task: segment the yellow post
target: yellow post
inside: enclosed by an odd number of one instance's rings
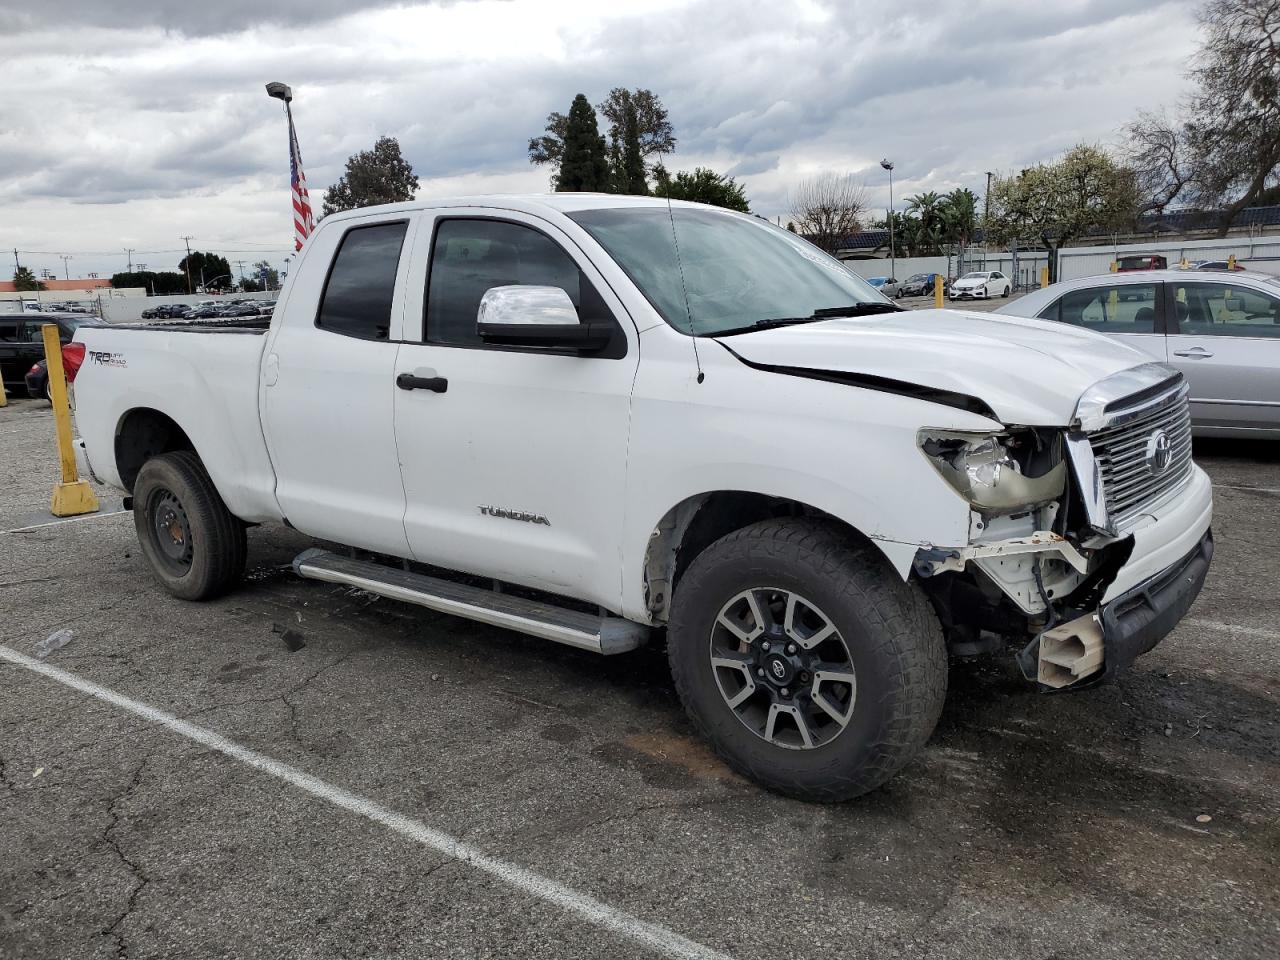
[[[1227,268],[1230,272],[1236,269],[1236,259],[1234,254],[1228,256],[1227,263]]]
[[[1118,261],[1112,261],[1110,265],[1110,272],[1114,273],[1118,271]]]
[[[56,485],[51,499],[51,511],[54,516],[72,516],[97,512],[100,504],[87,481],[79,479],[73,447],[71,418],[58,329],[57,324],[44,324],[42,330],[47,366],[49,393],[54,411],[55,429],[61,465],[61,482]]]
[[[1115,321],[1118,311],[1118,289],[1113,287],[1110,292],[1108,299],[1108,310],[1106,318],[1107,321]]]
[[[5,390],[2,378],[0,378],[0,408],[7,406],[7,394]]]
[[[1039,285],[1042,289],[1049,285],[1049,270],[1047,266],[1040,268]]]
[[[941,274],[935,274],[934,293],[935,307],[939,309],[943,308],[944,304],[944,282]]]

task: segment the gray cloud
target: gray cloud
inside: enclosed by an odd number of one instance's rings
[[[578,91],[598,103],[613,86],[649,86],[668,106],[680,145],[668,168],[709,165],[739,177],[756,209],[769,215],[787,210],[787,191],[798,178],[821,169],[848,171],[869,182],[875,204],[888,201],[880,156],[895,158],[898,200],[919,189],[983,188],[985,171],[1023,167],[1079,141],[1106,141],[1138,109],[1177,99],[1183,65],[1195,41],[1190,0],[1061,0],[1051,7],[1012,0],[974,0],[961,15],[939,16],[936,2],[901,0],[890,9],[863,3],[699,0],[656,11],[637,0],[593,7],[483,2],[419,5],[327,0],[271,4],[269,15],[290,28],[266,24],[260,5],[234,0],[208,9],[171,0],[104,5],[49,0],[34,17],[0,5],[0,202],[0,245],[97,249],[116,245],[86,235],[107,232],[167,236],[174,232],[162,209],[200,210],[211,234],[270,242],[289,228],[279,196],[287,177],[285,131],[278,103],[267,100],[262,83],[277,78],[292,84],[301,145],[314,195],[338,177],[346,158],[382,134],[397,136],[422,180],[422,191],[545,189],[548,171],[529,168],[524,148],[551,110],[564,110]]]

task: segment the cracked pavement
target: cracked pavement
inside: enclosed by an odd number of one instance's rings
[[[250,530],[250,576],[241,589],[214,604],[185,604],[152,583],[125,513],[0,536],[0,643],[29,654],[52,631],[69,626],[75,637],[47,662],[180,717],[651,922],[737,958],[1272,958],[1280,954],[1280,642],[1274,586],[1280,573],[1280,445],[1197,444],[1197,456],[1218,483],[1217,554],[1207,589],[1186,623],[1116,684],[1075,696],[1039,696],[1025,689],[1011,666],[983,660],[952,664],[948,707],[923,756],[882,790],[851,804],[812,807],[763,792],[726,770],[694,735],[677,702],[659,649],[606,659],[293,576],[286,565],[309,541],[282,528]],[[9,663],[0,662],[0,958],[646,957],[655,955],[454,860],[134,716]],[[17,400],[0,412],[0,530],[40,521],[57,471],[47,405]],[[299,633],[306,645],[291,651],[274,624]]]

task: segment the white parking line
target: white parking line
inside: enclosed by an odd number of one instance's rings
[[[218,734],[0,644],[0,658],[89,695],[268,774],[315,797],[381,825],[443,855],[488,874],[521,891],[555,905],[599,927],[636,942],[664,956],[686,960],[731,960],[728,956],[682,936],[662,926],[645,921],[541,875],[483,852],[419,821],[394,812],[370,800],[330,784],[293,767],[242,746]]]
[[[51,521],[22,527],[4,531],[4,534],[8,534],[31,531],[48,527],[69,523],[95,519],[123,514],[132,512],[124,510],[111,511],[57,519]]]

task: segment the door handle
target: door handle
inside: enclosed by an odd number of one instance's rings
[[[1195,346],[1186,350],[1178,351],[1174,351],[1175,356],[1193,359],[1202,359],[1212,357],[1213,353],[1200,346]]]
[[[400,389],[407,390],[423,389],[439,393],[443,393],[447,391],[448,382],[446,378],[436,376],[432,377],[422,377],[407,373],[400,373],[396,379],[396,384]]]

